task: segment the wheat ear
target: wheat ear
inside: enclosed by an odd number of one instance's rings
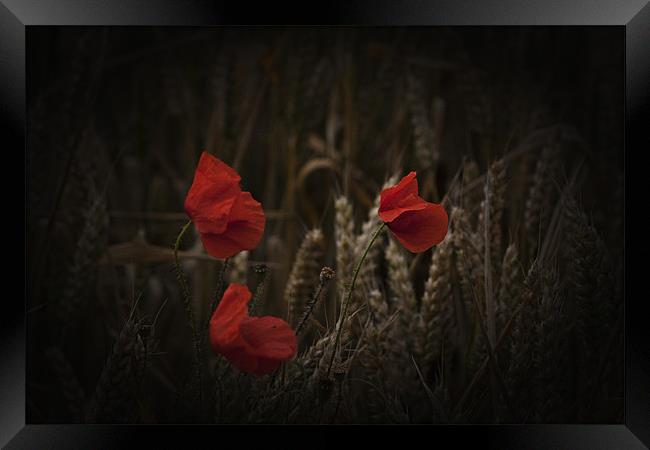
[[[321,229],[313,229],[307,233],[299,249],[292,267],[284,294],[284,298],[288,306],[288,311],[289,323],[295,326],[305,308],[306,305],[319,282],[319,272],[322,265],[324,242],[324,237]]]
[[[133,317],[129,317],[122,329],[113,347],[112,353],[104,366],[86,414],[86,421],[93,423],[100,422],[104,423],[119,422],[125,422],[129,420],[127,414],[133,401],[135,371],[134,366],[136,354],[135,349],[141,324],[135,321]]]
[[[450,342],[450,335],[453,325],[454,313],[452,293],[451,272],[453,245],[453,234],[449,232],[442,243],[437,246],[433,252],[429,269],[429,273],[425,285],[420,308],[421,326],[421,332],[417,334],[418,338],[418,354],[426,375],[440,356],[444,341]]]
[[[338,274],[338,285],[339,297],[343,298],[348,283],[351,275],[352,267],[355,251],[354,219],[352,207],[346,196],[341,196],[335,200],[335,230],[336,252],[336,267]]]
[[[409,265],[406,260],[400,245],[396,243],[395,239],[391,238],[385,252],[385,255],[388,267],[388,282],[393,298],[392,304],[399,313],[399,319],[400,327],[395,328],[400,330],[399,333],[406,337],[410,341],[417,332],[417,324],[415,320],[418,309],[415,294],[409,272]],[[409,345],[413,344],[409,341]]]

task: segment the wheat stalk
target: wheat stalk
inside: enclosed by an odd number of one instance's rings
[[[522,295],[523,303],[519,314],[515,317],[510,340],[510,349],[509,364],[506,376],[511,396],[521,408],[527,409],[534,403],[534,397],[529,380],[532,363],[530,356],[534,343],[534,332],[539,312],[539,274],[541,269],[535,264],[530,269],[524,282]]]
[[[105,364],[86,413],[86,421],[93,423],[99,422],[110,423],[126,422],[130,419],[127,414],[134,399],[134,375],[135,349],[139,332],[141,328],[141,324],[130,317],[123,327],[115,343],[111,354]]]
[[[339,275],[338,280],[338,285],[339,297],[343,298],[351,276],[352,266],[355,253],[354,219],[352,207],[346,196],[341,196],[335,200],[335,227],[336,257],[336,268]]]
[[[532,372],[536,389],[536,397],[534,403],[534,420],[538,422],[545,422],[553,419],[557,420],[566,409],[567,401],[570,397],[570,385],[566,370],[570,366],[569,331],[571,327],[571,320],[564,307],[565,300],[562,296],[560,281],[557,269],[553,268],[542,273],[541,291],[538,320],[535,324],[533,346],[530,357],[534,369]]]
[[[459,279],[465,313],[471,316],[474,310],[473,303],[473,297],[482,294],[483,290],[484,276],[483,267],[484,264],[483,257],[477,244],[483,240],[472,233],[468,218],[466,212],[461,208],[456,207],[452,209],[451,217],[451,221],[453,225],[453,239],[454,251],[456,255],[455,264]]]
[[[471,187],[475,181],[479,178],[480,174],[478,164],[472,159],[464,160],[462,172],[462,188],[461,193],[462,197],[459,203],[464,210],[468,211],[472,211],[478,208],[481,200],[480,193],[477,189],[471,189]]]
[[[512,242],[507,248],[503,257],[502,268],[497,297],[497,323],[500,329],[505,322],[507,316],[507,312],[516,302],[521,292],[521,284],[523,280],[522,273],[521,264],[519,260],[518,252],[516,243]]]
[[[554,147],[545,147],[542,152],[536,164],[531,186],[530,186],[524,210],[524,228],[530,256],[534,255],[539,247],[540,237],[543,236],[549,223],[553,208],[552,202],[555,189],[553,182],[553,176],[557,170],[557,152]]]
[[[382,240],[378,240],[372,247],[367,250],[367,254],[363,265],[360,270],[357,283],[362,288],[354,292],[352,299],[355,307],[363,306],[365,297],[363,293],[377,288],[378,284],[376,274],[378,266],[378,260],[382,253]],[[368,212],[367,220],[362,225],[360,234],[357,236],[354,249],[354,260],[357,261],[367,249],[368,245],[381,221],[378,215],[378,211],[380,202],[380,195],[377,195],[374,200],[373,206]],[[393,174],[383,185],[383,189],[396,183],[397,177]],[[360,331],[356,328],[355,332]]]
[[[108,222],[104,196],[96,195],[91,202],[85,216],[83,228],[79,237],[71,265],[68,270],[65,287],[63,291],[61,300],[56,312],[60,328],[61,339],[65,338],[69,325],[74,322],[74,317],[81,305],[84,296],[82,291],[97,257],[102,249],[102,238],[107,228]]]
[[[305,308],[311,296],[319,282],[319,273],[322,262],[324,242],[324,237],[321,229],[312,229],[305,236],[294,261],[285,290],[284,299],[288,306],[288,311],[289,323],[295,326]]]
[[[385,252],[385,256],[388,267],[388,283],[392,296],[392,303],[397,311],[399,311],[399,319],[400,327],[395,328],[401,335],[405,336],[409,347],[412,346],[411,338],[417,334],[417,323],[415,319],[418,309],[414,289],[411,281],[407,262],[402,251],[401,245],[397,244],[394,238],[391,238]]]
[[[356,237],[354,256],[354,260],[357,261],[366,249],[374,233],[381,222],[378,215],[378,208],[375,204],[368,212],[368,219],[362,225],[360,234]],[[375,272],[377,268],[377,260],[381,252],[381,241],[377,241],[369,250],[364,264],[360,271],[358,281],[359,285],[367,289],[375,288],[376,281]],[[356,293],[354,298],[358,301],[360,298]]]
[[[454,324],[454,314],[452,292],[451,269],[454,237],[450,231],[442,243],[437,246],[432,254],[427,281],[425,285],[420,308],[421,329],[418,335],[419,349],[418,353],[426,376],[440,355],[445,342],[449,348],[452,341],[451,336]]]
[[[490,256],[491,271],[493,272],[495,280],[498,280],[502,258],[502,227],[501,223],[504,212],[505,205],[506,181],[506,166],[504,161],[500,159],[491,164],[487,174],[484,192],[484,199],[480,207],[478,232],[481,239],[482,249],[487,249]]]
[[[568,276],[567,283],[572,303],[569,313],[572,317],[578,346],[576,367],[579,371],[579,400],[584,401],[589,388],[585,380],[597,369],[599,351],[604,345],[608,332],[613,326],[613,319],[616,315],[616,305],[614,301],[614,291],[606,248],[595,228],[590,224],[584,212],[572,198],[568,197],[565,202],[565,227],[568,238],[568,244],[565,249],[565,257],[568,267]]]

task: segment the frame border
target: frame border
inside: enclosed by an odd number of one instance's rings
[[[558,2],[523,0],[487,0],[472,3],[467,0],[394,1],[388,0],[333,1],[326,4],[304,6],[269,4],[252,5],[246,1],[230,2],[158,0],[155,4],[141,0],[48,0],[0,0],[0,122],[4,144],[25,164],[26,76],[25,62],[26,26],[42,25],[172,25],[193,26],[282,24],[373,25],[385,26],[414,25],[614,25],[625,27],[625,145],[624,150],[625,204],[648,188],[633,189],[631,183],[648,176],[630,163],[631,149],[647,152],[650,142],[646,131],[650,109],[650,4],[644,0],[601,0]],[[648,252],[625,245],[625,424],[621,425],[462,425],[436,426],[436,436],[480,443],[491,448],[643,448],[650,445],[650,339],[643,307],[646,298],[632,297],[633,284],[638,287],[645,277],[632,277],[630,260],[635,256],[648,256]],[[202,435],[214,438],[215,430],[212,426],[166,425],[147,426],[87,425],[25,425],[25,304],[13,299],[4,304],[0,334],[0,445],[10,448],[69,448],[73,441],[76,447],[122,447],[141,439],[150,446],[188,445],[187,434],[196,439]],[[7,221],[5,237],[25,232],[26,221],[19,228],[16,221]],[[27,211],[25,195],[10,198],[17,205],[9,211]],[[325,437],[322,426],[301,426],[312,437]],[[257,426],[267,439],[282,426]],[[373,438],[382,437],[382,431],[396,428],[373,426]],[[409,436],[414,432],[432,433],[430,427],[409,427]],[[625,217],[625,236],[629,239],[632,221]],[[16,191],[14,180],[8,180],[6,192]],[[329,426],[328,431],[358,426]],[[217,432],[220,436],[230,427],[220,426]],[[26,258],[24,245],[16,254]],[[19,246],[20,239],[7,239]]]

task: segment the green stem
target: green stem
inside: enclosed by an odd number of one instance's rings
[[[352,295],[357,278],[363,263],[365,260],[369,251],[376,239],[387,224],[382,223],[374,233],[356,266],[353,275],[350,286],[337,323],[337,333],[334,347],[328,368],[327,377],[329,379],[330,372],[336,355],[344,322],[345,322],[348,306],[351,300]]]
[[[212,315],[216,309],[223,295],[223,287],[225,283],[225,277],[229,261],[227,257],[224,261],[217,280],[217,285],[211,304],[209,313],[201,329],[201,347],[205,341],[209,331],[209,325]]]
[[[226,258],[223,263],[218,280],[218,284],[216,288],[214,297],[211,305],[210,314],[214,312],[223,295],[224,291],[225,277],[229,262],[231,258]]]
[[[302,317],[296,328],[295,335],[299,336],[303,328],[307,322],[311,315],[316,304],[317,304],[325,283],[321,282],[318,286],[314,294],[308,303],[306,307]]]
[[[199,384],[199,399],[201,405],[202,403],[202,376],[201,372],[202,360],[201,342],[195,322],[191,301],[191,296],[185,275],[180,265],[178,255],[178,251],[184,236],[192,223],[191,219],[184,225],[176,239],[173,250],[176,275],[182,290],[182,298],[192,333],[192,337],[195,353],[195,361],[197,372],[197,380]]]
[[[262,306],[264,299],[264,293],[266,285],[266,280],[268,269],[267,265],[260,264],[255,267],[255,271],[258,275],[259,279],[255,292],[253,299],[249,305],[249,315],[252,316],[257,315]]]
[[[196,333],[196,328],[194,322],[194,316],[191,304],[191,296],[185,275],[182,270],[178,256],[178,251],[184,236],[192,223],[190,220],[183,227],[177,237],[173,250],[176,275],[182,290],[182,295],[184,304],[190,323],[191,328],[194,336]]]

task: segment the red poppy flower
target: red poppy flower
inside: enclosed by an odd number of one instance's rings
[[[260,203],[253,199],[249,192],[243,192],[239,186],[240,176],[236,171],[217,158],[207,152],[203,152],[196,169],[193,182],[185,200],[185,210],[196,226],[207,252],[217,258],[227,258],[241,251],[255,248],[263,235],[265,223],[265,216]]]
[[[251,293],[245,285],[237,284],[230,284],[210,320],[209,330],[211,347],[214,352],[222,355],[241,371],[261,376],[273,372],[282,362],[290,359],[296,354],[297,346],[297,340],[295,334],[287,322],[279,318],[270,316],[258,317],[248,317],[248,304],[251,298]]]
[[[414,253],[420,253],[442,242],[447,232],[448,216],[442,205],[427,202],[418,195],[418,185],[415,172],[412,171],[407,175],[396,185],[385,189],[381,192],[380,199],[379,215],[398,240],[410,251]]]

